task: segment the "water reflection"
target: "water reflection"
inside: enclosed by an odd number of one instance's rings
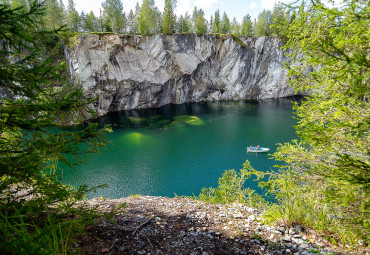
[[[231,102],[215,102],[189,103],[181,105],[169,105],[155,109],[137,110],[113,112],[95,120],[101,125],[111,124],[114,132],[108,135],[108,139],[113,142],[113,146],[109,145],[99,154],[92,155],[88,165],[81,165],[70,168],[63,167],[63,181],[76,186],[84,184],[94,186],[107,183],[109,188],[101,191],[97,194],[90,194],[89,197],[100,196],[115,198],[132,194],[155,195],[165,196],[198,194],[203,187],[217,186],[218,179],[226,169],[239,169],[246,160],[250,161],[252,166],[259,170],[268,170],[276,163],[266,154],[257,155],[245,152],[248,145],[259,145],[270,148],[273,153],[276,149],[276,143],[283,143],[295,138],[293,126],[297,123],[292,117],[292,104],[290,99]],[[256,188],[257,184],[252,181],[249,186]]]

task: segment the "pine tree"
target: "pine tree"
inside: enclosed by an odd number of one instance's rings
[[[226,13],[227,12],[224,12],[222,20],[220,24],[220,28],[219,32],[222,34],[226,34],[230,32],[230,21]]]
[[[131,9],[127,17],[127,24],[126,26],[127,32],[131,34],[134,33],[134,29],[136,20],[135,19],[135,15],[132,9]]]
[[[255,26],[255,32],[256,36],[270,36],[272,33],[270,26],[272,23],[272,14],[270,10],[264,10],[258,15],[258,19]]]
[[[198,15],[195,22],[195,33],[199,36],[200,36],[206,33],[207,31],[207,26],[206,21],[202,14],[198,14]]]
[[[153,0],[144,0],[141,7],[139,19],[138,17],[138,29],[140,34],[143,35],[149,35],[154,34],[159,31],[158,25],[160,21],[157,19],[160,19],[160,13],[155,6]]]
[[[240,26],[235,17],[234,17],[230,27],[231,27],[231,32],[233,36],[238,37],[241,35],[240,28]]]
[[[208,28],[208,32],[211,33],[213,32],[213,22],[214,24],[213,16],[211,16]]]
[[[137,34],[139,33],[139,19],[141,11],[141,8],[138,2],[137,1],[135,8],[134,17],[132,25],[132,33]]]
[[[97,17],[96,17],[92,11],[88,14],[87,14],[82,24],[82,30],[86,32],[95,32],[99,31],[99,21]]]
[[[126,20],[123,11],[123,6],[121,0],[104,0],[106,1],[102,3],[102,7],[104,11],[104,19],[108,27],[109,25],[110,27],[109,31],[116,33],[122,33],[125,31],[126,25]]]
[[[43,29],[52,30],[57,29],[61,27],[65,24],[66,17],[65,16],[64,10],[62,6],[57,0],[46,0],[45,3],[45,15],[41,18],[43,18],[43,23],[38,25]]]
[[[189,33],[191,30],[191,23],[189,14],[186,12],[184,16],[181,15],[178,21],[178,32],[181,33]]]
[[[67,11],[66,21],[68,27],[71,32],[78,32],[79,29],[80,17],[76,9],[75,8],[75,4],[73,0],[69,0],[68,2]]]
[[[84,152],[94,151],[105,142],[103,135],[105,131],[97,131],[97,125],[94,124],[83,130],[75,132],[60,130],[58,132],[50,131],[50,126],[71,122],[78,123],[87,111],[91,112],[87,106],[93,100],[84,100],[82,90],[70,85],[62,76],[64,68],[51,56],[47,56],[45,49],[50,41],[49,36],[57,36],[54,32],[39,30],[43,12],[42,4],[35,1],[29,5],[29,10],[21,9],[12,10],[8,5],[1,5],[0,12],[0,40],[2,44],[0,54],[0,82],[1,92],[7,96],[0,99],[1,106],[0,117],[0,176],[1,180],[0,191],[0,211],[3,216],[15,208],[20,208],[26,204],[25,199],[18,199],[14,195],[17,191],[12,187],[22,187],[26,192],[35,197],[31,203],[32,208],[27,214],[39,211],[43,216],[48,205],[52,205],[76,198],[80,198],[83,193],[77,194],[70,187],[60,183],[58,177],[52,170],[56,168],[56,161],[61,161],[69,164],[84,161]],[[79,142],[84,142],[86,147],[80,149]],[[0,242],[8,241],[1,236]],[[22,217],[23,222],[29,215]],[[22,241],[16,244],[25,245]],[[33,215],[33,219],[37,219],[37,215]],[[80,191],[87,190],[83,187]]]
[[[243,17],[243,19],[241,27],[241,35],[251,37],[249,36],[253,36],[253,27],[250,15],[248,13],[247,15]]]
[[[215,12],[215,13],[212,31],[214,33],[219,33],[220,31],[220,22],[221,24],[220,17],[220,13],[218,8]]]
[[[167,34],[173,34],[175,31],[176,17],[174,13],[174,11],[176,4],[176,0],[165,0],[165,7],[163,16],[162,21],[162,33]]]
[[[271,19],[272,21],[271,26],[270,24],[271,33],[279,36],[283,36],[287,30],[289,25],[290,18],[288,10],[280,3],[276,4],[275,3],[273,10]]]
[[[201,15],[203,18],[204,20],[204,11],[203,9],[199,9],[195,6],[193,10],[192,17],[191,16],[192,31],[195,32],[195,23],[198,16],[199,15]]]

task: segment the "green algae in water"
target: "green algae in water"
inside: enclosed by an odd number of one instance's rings
[[[217,187],[217,181],[224,171],[230,169],[238,170],[246,160],[250,161],[252,166],[259,170],[270,170],[276,163],[266,154],[246,153],[246,147],[250,145],[258,145],[270,148],[271,153],[276,151],[276,143],[284,143],[296,138],[294,128],[296,121],[292,117],[292,105],[290,99],[246,101],[237,102],[191,103],[180,105],[169,105],[155,109],[126,111],[110,113],[96,120],[100,125],[111,124],[114,132],[107,135],[114,145],[107,145],[107,150],[102,150],[100,154],[91,154],[89,163],[72,167],[63,167],[62,181],[75,186],[84,184],[95,186],[106,183],[110,186],[106,189],[100,190],[95,194],[88,194],[88,198],[101,196],[111,198],[115,198],[137,194],[174,197],[174,194],[189,196],[194,194],[198,195],[203,187]],[[257,182],[251,182],[246,184],[253,189],[257,188]],[[133,124],[131,116],[140,122]]]

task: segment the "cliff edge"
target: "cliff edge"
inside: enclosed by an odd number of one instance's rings
[[[158,107],[167,104],[179,104],[187,102],[192,102],[224,100],[234,100],[284,97],[294,95],[294,90],[287,84],[287,72],[283,67],[283,63],[291,61],[280,48],[283,44],[277,37],[243,37],[236,39],[229,35],[222,35],[208,34],[199,37],[194,34],[165,35],[161,34],[150,36],[106,34],[83,34],[77,36],[74,41],[73,46],[66,48],[65,53],[72,81],[81,85],[87,97],[98,98],[94,105],[99,117],[111,111]]]

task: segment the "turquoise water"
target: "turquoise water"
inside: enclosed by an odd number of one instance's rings
[[[203,187],[216,187],[218,179],[226,169],[240,169],[245,161],[249,160],[254,168],[261,170],[268,170],[276,163],[266,154],[246,153],[246,147],[252,145],[270,148],[270,152],[275,152],[277,143],[287,142],[295,138],[294,127],[296,122],[292,117],[292,106],[291,99],[233,102],[215,102],[191,103],[180,105],[169,105],[155,109],[114,112],[96,120],[101,124],[111,124],[114,132],[108,135],[108,139],[112,141],[114,145],[108,145],[106,150],[102,150],[100,154],[91,154],[89,163],[73,167],[64,167],[62,178],[63,182],[76,186],[84,184],[95,186],[102,184],[109,184],[108,188],[100,190],[94,194],[89,194],[88,197],[102,196],[110,198],[116,198],[135,194],[163,196],[186,195],[198,195]],[[248,186],[256,189],[256,182],[250,182]]]

